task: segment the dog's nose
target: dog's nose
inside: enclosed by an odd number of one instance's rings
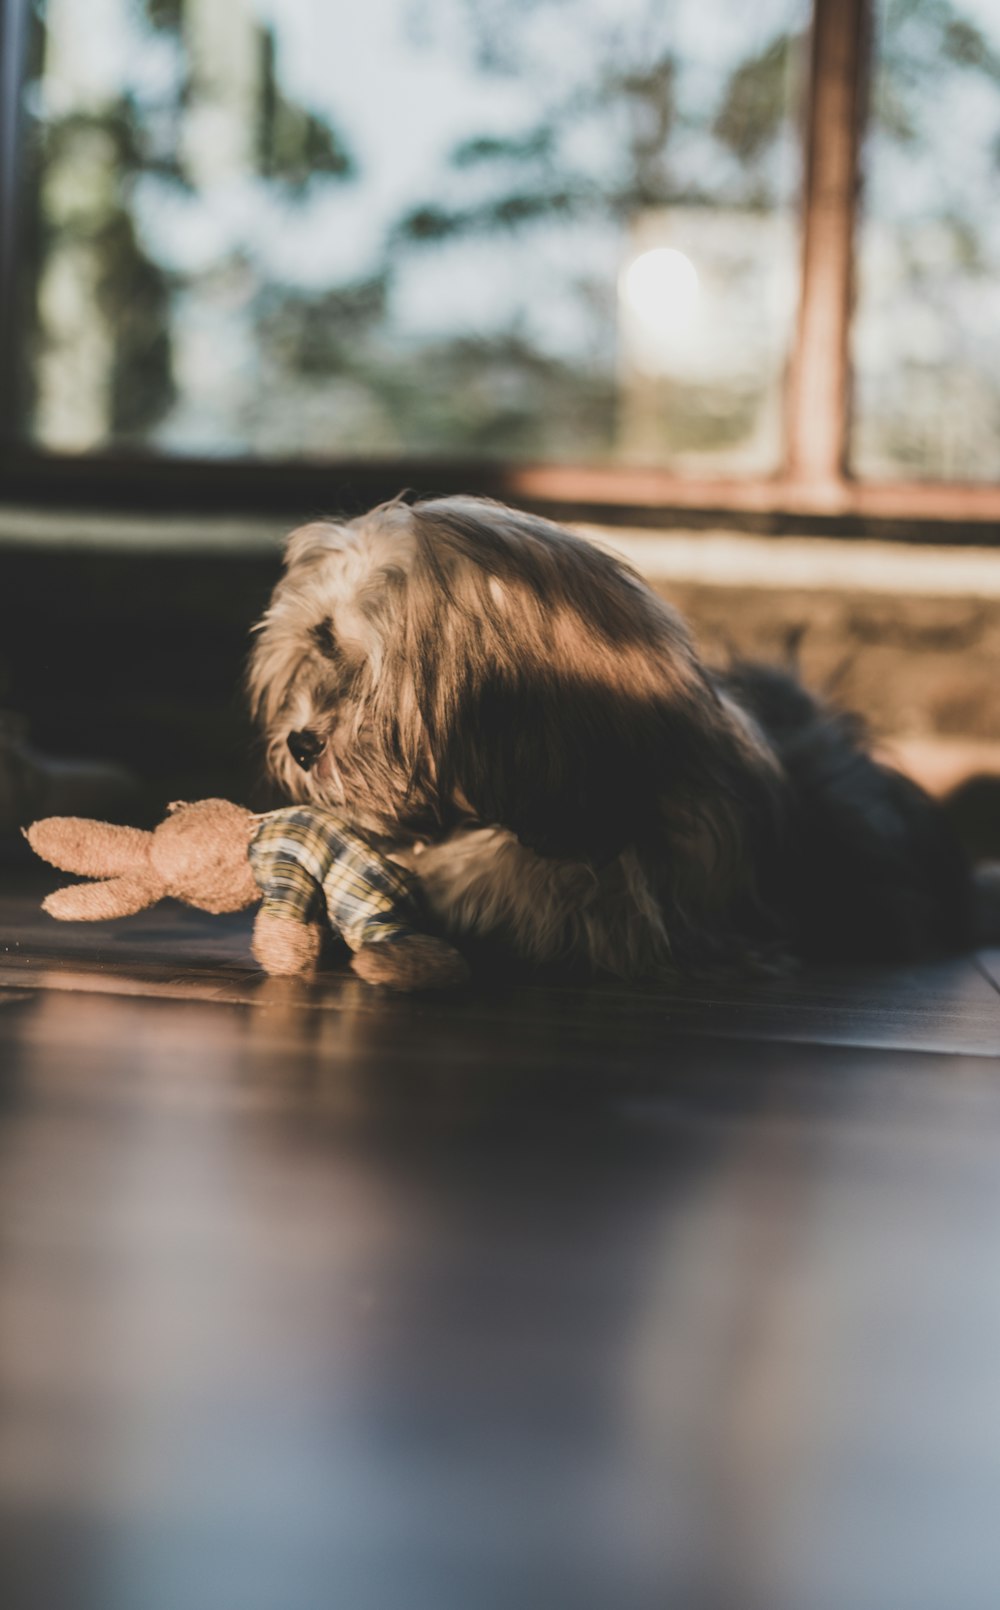
[[[307,730],[289,732],[286,742],[293,759],[304,771],[309,771],[319,758],[324,746],[324,741],[313,731]]]

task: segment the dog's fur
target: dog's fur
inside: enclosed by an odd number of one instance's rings
[[[485,500],[462,496],[417,503],[392,502],[350,522],[320,521],[297,530],[288,541],[285,571],[259,628],[250,668],[250,693],[265,735],[270,771],[289,797],[330,803],[418,873],[441,932],[460,944],[484,944],[536,966],[566,964],[632,978],[719,967],[786,954],[895,960],[961,947],[970,937],[970,879],[942,815],[918,788],[868,758],[857,723],[824,707],[785,672],[748,665],[715,674],[699,660],[684,622],[622,562],[554,524]],[[318,758],[305,770],[288,750],[289,734],[315,735]]]

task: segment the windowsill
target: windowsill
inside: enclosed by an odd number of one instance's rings
[[[417,497],[478,493],[565,520],[632,529],[734,530],[762,536],[847,537],[896,542],[979,547],[1000,546],[1000,485],[864,482],[841,478],[804,481],[781,476],[735,479],[686,479],[666,470],[625,465],[531,463],[465,459],[205,460],[158,457],[146,453],[73,455],[0,447],[0,510],[101,521],[107,512],[146,524],[174,542],[164,522],[221,522],[219,537],[229,521],[237,531],[279,529],[327,511],[359,512],[408,490]]]
[[[632,529],[571,521],[572,526],[623,557],[651,582],[787,591],[848,592],[913,596],[1000,599],[1000,548],[871,540],[854,536],[751,535],[734,528],[693,529],[676,526]],[[282,539],[294,519],[268,516],[95,513],[91,509],[80,513],[0,504],[0,546],[80,552],[183,553],[244,558],[277,556]]]
[[[246,769],[252,742],[239,692],[251,622],[258,618],[278,571],[281,539],[295,519],[278,513],[249,516],[67,512],[0,504],[0,678],[5,678],[3,703],[24,713],[37,744],[52,753],[108,755],[142,775],[152,798],[165,791],[244,796],[253,783]],[[751,535],[720,522],[710,529],[576,526],[632,563],[690,621],[703,654],[714,664],[740,657],[783,663],[794,657],[807,684],[867,716],[872,731],[909,773],[937,793],[1000,774],[1000,549],[791,534],[783,537]],[[995,801],[983,805],[976,794],[968,805],[982,854],[997,854]]]
[[[279,552],[281,539],[294,522],[277,517],[170,514],[141,514],[48,509],[0,503],[0,545],[54,549],[164,553],[189,552],[216,555],[228,553],[245,557]]]

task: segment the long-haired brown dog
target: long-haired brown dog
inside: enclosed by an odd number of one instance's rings
[[[684,622],[623,563],[554,524],[486,500],[458,497],[415,503],[393,502],[351,522],[320,521],[297,530],[289,539],[284,573],[259,628],[250,668],[251,697],[265,733],[270,770],[290,797],[327,802],[418,873],[440,932],[467,948],[484,945],[538,967],[564,963],[632,979],[793,956],[876,960],[917,957],[968,945],[973,933],[973,882],[939,809],[914,785],[868,758],[856,721],[827,709],[785,672],[748,665],[717,674],[701,663]]]

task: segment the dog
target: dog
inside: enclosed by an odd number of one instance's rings
[[[640,980],[782,965],[786,958],[890,962],[961,950],[973,942],[975,920],[973,880],[942,809],[911,782],[870,757],[859,720],[829,708],[786,670],[746,663],[714,670],[701,661],[684,620],[620,559],[552,522],[479,497],[450,497],[412,503],[396,499],[350,521],[320,520],[290,534],[283,573],[255,635],[248,687],[273,778],[288,798],[325,803],[418,876],[431,920],[458,947],[527,967]]]

